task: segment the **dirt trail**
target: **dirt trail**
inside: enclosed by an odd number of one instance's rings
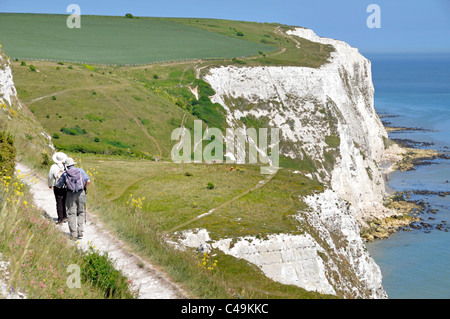
[[[152,140],[157,148],[159,153],[159,157],[162,157],[162,149],[160,145],[156,139],[151,135],[149,133],[146,127],[142,124],[138,118],[137,118],[123,107],[113,98],[106,94],[103,90],[99,90],[108,100],[116,106],[124,113],[130,117],[137,124],[148,139]]]
[[[111,88],[120,87],[124,84],[121,83],[119,84],[115,84],[106,86],[102,85],[95,86],[77,87],[54,92],[37,98],[35,98],[27,102],[23,102],[24,104],[28,106],[36,102],[45,98],[50,98],[50,97],[64,94],[68,92],[83,90],[89,90],[107,88]]]
[[[274,177],[277,174],[271,174],[257,184],[228,200],[218,206],[211,209],[206,213],[200,215],[184,223],[173,228],[166,233],[168,234],[172,234],[176,232],[177,230],[190,224],[217,211],[230,204],[236,201],[247,194],[264,186],[270,182]]]
[[[134,284],[139,290],[139,299],[171,299],[184,298],[188,295],[181,288],[167,278],[165,274],[152,265],[147,261],[131,252],[131,249],[124,243],[118,239],[109,231],[105,227],[94,215],[88,213],[85,228],[84,237],[76,243],[79,248],[86,250],[92,245],[101,252],[107,252],[109,257],[113,260],[116,268],[121,270]],[[34,198],[34,202],[36,206],[43,210],[47,218],[51,218],[57,221],[56,204],[52,190],[48,188],[46,179],[34,172],[25,165],[21,163],[17,163],[16,168],[25,176],[24,180],[30,187]],[[67,222],[57,227],[65,234],[69,235]]]

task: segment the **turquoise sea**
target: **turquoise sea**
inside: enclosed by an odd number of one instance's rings
[[[383,277],[383,285],[390,299],[432,299],[450,298],[450,231],[439,230],[434,227],[440,224],[450,227],[450,195],[443,196],[442,192],[450,192],[450,159],[442,158],[417,166],[414,171],[396,172],[390,175],[387,185],[389,191],[411,191],[411,200],[422,201],[436,212],[420,214],[423,221],[431,226],[426,229],[414,229],[410,232],[402,231],[388,239],[367,243],[367,248],[381,269]],[[450,156],[450,54],[387,55],[383,54],[372,55],[366,54],[367,58],[372,61],[372,73],[375,90],[375,108],[387,125],[413,128],[417,129],[390,134],[390,138],[405,141],[416,147],[433,148]]]

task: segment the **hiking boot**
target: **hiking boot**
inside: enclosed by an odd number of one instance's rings
[[[61,220],[58,220],[56,223],[56,225],[59,225],[63,223],[65,221]]]
[[[77,239],[79,239],[79,240],[83,238],[83,233],[80,233],[79,231]]]

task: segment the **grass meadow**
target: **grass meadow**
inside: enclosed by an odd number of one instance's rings
[[[227,58],[256,55],[260,50],[267,51],[275,49],[262,43],[257,43],[230,37],[165,19],[155,18],[146,18],[132,19],[114,16],[97,16],[81,15],[81,28],[67,28],[66,21],[69,15],[1,13],[0,18],[1,39],[4,51],[12,58],[31,60],[46,60],[101,64],[127,65],[134,64],[143,64],[184,59]]]
[[[179,164],[167,162],[107,157],[96,155],[85,155],[77,159],[82,167],[92,176],[93,183],[88,193],[88,209],[99,216],[119,237],[127,242],[139,254],[161,268],[196,298],[330,298],[328,296],[306,291],[299,287],[277,283],[264,275],[259,268],[243,260],[228,256],[216,249],[207,254],[198,252],[194,249],[178,250],[166,240],[176,240],[182,230],[200,227],[209,230],[212,239],[252,236],[263,238],[268,234],[281,233],[300,234],[307,230],[291,217],[301,209],[307,209],[298,196],[322,190],[320,184],[290,170],[280,170],[264,187],[254,188],[264,179],[258,166],[249,165],[235,166],[227,164]],[[195,219],[214,208],[214,212],[205,218]]]
[[[52,141],[59,149],[86,153],[131,154],[135,156],[168,156],[173,145],[171,138],[171,131],[180,126],[185,113],[188,125],[193,125],[194,116],[174,103],[174,98],[167,93],[170,90],[183,92],[194,98],[187,88],[177,88],[185,64],[178,66],[181,72],[165,70],[158,65],[147,69],[131,68],[97,67],[92,70],[83,65],[61,64],[54,62],[32,62],[39,72],[31,72],[28,65],[23,65],[19,62],[13,62],[13,75],[19,98],[52,137]],[[170,85],[170,81],[177,84]],[[156,74],[158,79],[153,79]]]

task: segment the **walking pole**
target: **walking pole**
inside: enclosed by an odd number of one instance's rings
[[[86,199],[85,207],[85,224],[87,224],[87,198]],[[84,188],[85,194],[86,197],[87,197],[87,188]]]

